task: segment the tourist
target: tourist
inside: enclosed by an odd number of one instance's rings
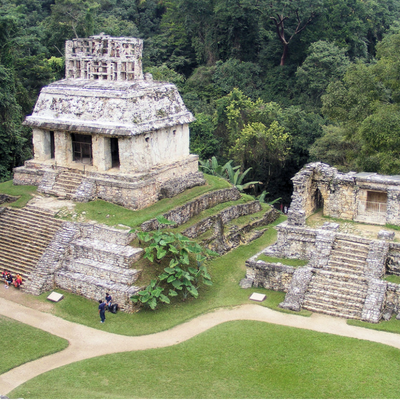
[[[17,274],[15,279],[13,280],[13,284],[15,288],[19,288],[21,286],[22,282],[22,277],[18,274]]]
[[[5,283],[5,287],[7,288],[12,284],[13,280],[13,278],[10,272],[7,272],[6,274]]]
[[[99,306],[98,308],[100,316],[100,323],[104,323],[105,321],[105,313],[106,303],[101,300],[99,300]]]
[[[112,300],[112,296],[108,293],[106,293],[105,301],[107,306],[107,308],[110,312],[111,310]]]

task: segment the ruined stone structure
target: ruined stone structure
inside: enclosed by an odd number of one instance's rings
[[[369,173],[354,173],[340,174],[336,169],[321,163],[313,163],[307,165],[293,177],[294,190],[287,221],[279,225],[277,242],[249,259],[246,263],[247,269],[246,278],[241,282],[242,287],[260,286],[270,289],[287,292],[285,300],[280,306],[291,310],[298,311],[303,308],[336,316],[363,320],[376,323],[382,318],[389,319],[394,312],[400,320],[400,286],[383,280],[384,272],[400,275],[400,246],[393,242],[394,235],[384,230],[379,232],[377,239],[370,240],[338,232],[339,225],[335,223],[326,223],[320,229],[312,229],[306,226],[306,218],[321,207],[324,215],[332,217],[376,224],[389,224],[400,225],[400,176],[385,176]],[[306,266],[298,268],[258,260],[260,254],[283,258],[301,259],[308,261]]]
[[[140,209],[154,203],[160,198],[175,195],[189,187],[206,183],[198,171],[198,156],[189,154],[189,123],[195,119],[186,108],[175,85],[163,82],[154,82],[150,74],[143,76],[141,62],[143,40],[131,38],[115,38],[107,36],[94,36],[87,39],[77,39],[66,42],[66,79],[55,82],[42,89],[32,115],[26,118],[25,124],[33,128],[34,159],[26,162],[24,166],[14,169],[14,183],[38,185],[41,192],[82,201],[100,198],[133,209]]]
[[[301,226],[305,225],[305,219],[318,209],[322,208],[323,215],[343,219],[353,220],[357,222],[362,222],[383,225],[387,224],[400,225],[400,176],[385,176],[374,173],[360,173],[350,172],[345,174],[339,173],[337,169],[322,163],[312,163],[307,165],[292,178],[293,184],[293,190],[292,201],[288,215],[289,224]]]

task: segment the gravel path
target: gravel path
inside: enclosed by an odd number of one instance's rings
[[[231,309],[222,309],[206,314],[166,331],[144,336],[130,337],[104,332],[78,324],[72,323],[50,314],[39,311],[0,297],[0,314],[51,333],[69,341],[69,345],[65,350],[22,365],[7,372],[0,376],[0,394],[5,395],[21,384],[49,370],[81,360],[107,354],[119,352],[141,350],[171,346],[187,340],[221,323],[234,320],[253,320],[328,333],[386,344],[400,349],[400,335],[361,328],[347,325],[345,319],[336,318],[320,314],[314,314],[308,318],[290,314],[281,313],[255,304],[245,305]]]

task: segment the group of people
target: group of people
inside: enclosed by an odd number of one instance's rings
[[[5,270],[4,270],[2,274],[2,278],[5,284],[5,288],[7,288],[11,285],[14,285],[14,287],[18,288],[20,287],[22,283],[22,279],[21,275],[17,274],[14,278],[12,275],[9,271]]]
[[[105,310],[112,311],[112,296],[108,293],[106,293],[105,300],[99,300],[99,308],[98,306],[100,317],[100,323],[104,323],[105,321]]]

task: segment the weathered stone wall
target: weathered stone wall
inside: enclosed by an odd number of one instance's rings
[[[119,229],[103,225],[88,223],[79,223],[78,226],[81,238],[89,238],[93,240],[101,240],[109,243],[116,244],[124,246],[129,245],[130,242],[136,238],[136,233],[131,233],[129,228]]]
[[[169,164],[179,160],[184,159],[189,156],[189,131],[188,124],[161,129],[156,131],[119,139],[120,173],[144,172],[159,164]]]
[[[288,212],[288,221],[290,225],[305,226],[305,219],[315,211],[317,207],[323,207],[323,215],[369,223],[380,224],[390,223],[396,225],[400,225],[400,179],[396,176],[385,176],[372,173],[359,173],[351,172],[343,174],[326,164],[317,162],[308,164],[292,178],[294,188],[291,205]],[[367,204],[368,192],[379,192],[387,195],[387,203]]]
[[[77,201],[88,201],[98,198],[135,210],[144,208],[158,201],[162,190],[164,194],[175,195],[191,187],[205,183],[202,173],[198,171],[198,156],[191,155],[184,159],[170,164],[159,165],[146,173],[133,175],[114,173],[102,173],[86,171],[81,184],[72,198]],[[24,167],[14,168],[14,184],[35,185],[39,186],[39,191],[45,193],[51,193],[52,189],[56,183],[57,176],[67,168],[61,166],[50,168],[45,165],[29,160]],[[169,181],[174,183],[175,190],[168,189]]]
[[[82,276],[82,274],[66,272],[67,271],[60,271],[56,273],[55,280],[57,286],[76,294],[94,300],[100,300],[105,298],[105,292],[112,294],[113,302],[118,304],[121,311],[128,312],[133,312],[134,306],[130,298],[130,297],[140,291],[140,287],[122,285],[111,282],[109,284],[105,285],[103,280],[101,281],[91,276]]]
[[[391,309],[393,313],[397,314],[397,319],[400,319],[400,285],[395,283],[387,282],[386,302],[385,306],[390,309]]]
[[[0,194],[0,205],[6,203],[10,203],[15,201],[20,197],[15,196],[11,196],[6,194]]]
[[[276,227],[278,234],[276,243],[264,250],[264,253],[273,256],[283,258],[295,258],[307,260],[311,259],[316,250],[316,240],[318,232],[316,229],[305,228],[298,226],[290,226],[287,222],[283,222]]]
[[[195,238],[206,232],[207,230],[211,229],[216,219],[221,219],[221,223],[225,225],[230,221],[244,215],[252,214],[261,211],[262,208],[260,203],[258,201],[254,201],[248,203],[236,205],[230,207],[211,217],[206,218],[195,224],[181,233],[190,238]]]
[[[246,279],[251,280],[253,287],[261,287],[272,290],[286,292],[289,290],[291,282],[295,269],[294,267],[283,265],[279,263],[268,263],[261,260],[257,260],[258,255],[246,261]]]
[[[171,221],[175,222],[178,226],[183,224],[193,217],[206,209],[211,208],[218,204],[230,201],[238,200],[241,196],[239,191],[234,186],[233,188],[223,189],[208,193],[194,200],[172,210],[167,213],[163,214],[164,217]],[[160,225],[156,219],[152,219],[143,223],[140,228],[144,231],[148,231],[155,230],[159,228],[167,227]]]
[[[400,276],[400,244],[391,242],[389,245],[389,249],[388,256],[386,262],[386,273],[389,274]]]
[[[29,278],[22,287],[25,292],[35,295],[39,295],[46,291],[53,290],[55,286],[54,276],[57,270],[61,270],[63,261],[67,254],[67,251],[73,239],[79,234],[79,230],[76,224],[68,222],[64,222],[60,230],[55,235],[52,241],[46,249]]]
[[[160,200],[164,198],[171,198],[185,191],[186,190],[196,186],[202,186],[206,184],[203,173],[199,172],[190,173],[182,177],[174,178],[163,183],[160,188],[158,199]]]

